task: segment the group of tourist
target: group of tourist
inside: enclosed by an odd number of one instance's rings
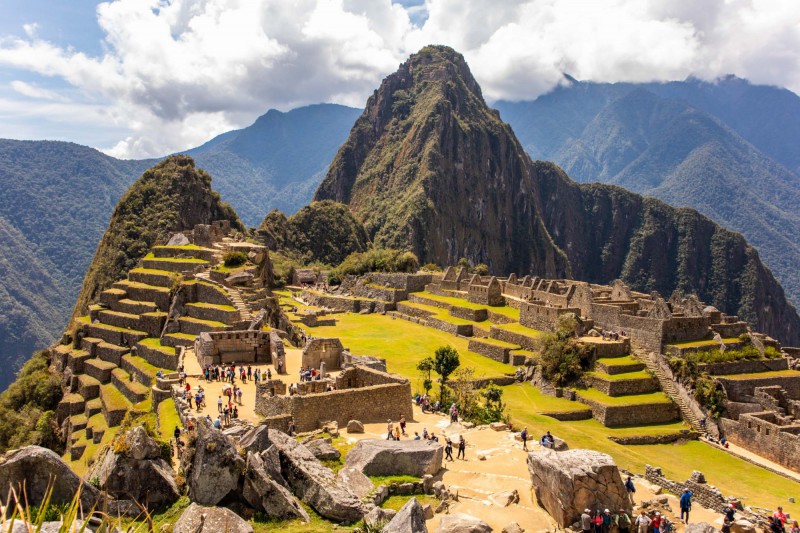
[[[414,398],[415,404],[420,407],[423,413],[430,412],[437,412],[441,409],[441,405],[439,401],[437,401],[432,405],[429,398],[428,398],[427,394],[422,395],[416,394]]]
[[[228,382],[232,384],[236,382],[237,373],[236,364],[231,364],[230,366],[208,365],[204,368],[203,374],[206,382]],[[268,380],[272,378],[272,374],[269,368],[264,372],[256,367],[255,372],[250,364],[246,367],[240,365],[238,371],[238,378],[244,383],[251,381],[258,383],[264,379]]]
[[[191,385],[187,382],[183,388],[182,386],[182,398],[189,404],[189,408],[193,408],[192,403],[194,399],[194,408],[199,412],[205,405],[205,390],[200,385],[194,395],[191,392]]]
[[[401,436],[406,436],[406,431],[405,431],[407,423],[405,418],[402,414],[396,426],[391,419],[387,419],[387,440],[392,440],[399,441]]]
[[[465,453],[466,447],[466,442],[463,435],[459,435],[457,459],[461,459],[466,461],[466,457]],[[445,444],[445,459],[450,461],[454,461],[452,454],[453,446],[452,440],[448,437],[446,437]]]
[[[784,512],[782,507],[778,506],[777,510],[773,513],[769,520],[769,525],[771,533],[787,533],[787,525],[789,521],[789,516]],[[735,520],[736,507],[734,503],[731,503],[725,508],[724,513],[722,529],[722,533],[731,533]],[[794,520],[790,527],[788,533],[800,533],[800,527],[797,520]]]
[[[629,533],[632,522],[630,515],[623,509],[622,509],[612,515],[609,509],[599,510],[598,508],[593,515],[591,509],[586,508],[580,518],[581,527],[584,533],[609,533],[612,527],[616,527],[620,533]],[[651,521],[643,512],[635,521],[640,533],[646,533]],[[643,531],[639,525],[640,520],[648,520]],[[657,528],[654,533],[660,533]]]
[[[625,337],[626,335],[624,331],[607,331],[603,329],[601,332],[601,336],[603,340],[614,341],[618,341],[621,337]]]
[[[322,377],[321,372],[311,367],[307,368],[301,367],[299,371],[300,381],[304,382],[319,381]]]

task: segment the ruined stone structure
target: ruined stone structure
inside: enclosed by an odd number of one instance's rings
[[[267,418],[264,423],[284,430],[289,420],[294,420],[298,432],[317,430],[324,422],[335,421],[343,428],[349,420],[358,420],[364,423],[384,422],[387,418],[398,419],[404,415],[408,421],[412,419],[411,387],[409,380],[362,366],[357,366],[344,370],[333,382],[335,390],[325,391],[326,381],[304,383],[305,387],[297,395],[285,396],[273,391],[268,382],[258,385],[255,410],[259,414]],[[320,391],[310,389],[318,387],[324,389]]]
[[[321,369],[324,362],[327,371],[340,369],[343,349],[341,342],[338,338],[316,338],[309,341],[303,349],[301,365],[306,368],[310,368]]]
[[[267,331],[237,330],[239,331],[203,332],[198,335],[195,341],[195,353],[201,366],[237,363],[272,363],[271,334]]]
[[[692,490],[692,494],[693,501],[709,509],[722,509],[726,502],[725,498],[720,491],[716,487],[707,484],[705,478],[702,473],[698,471],[694,471],[688,480],[684,482],[679,482],[667,479],[662,473],[661,468],[645,465],[645,479],[650,482],[674,494],[679,495],[686,489]]]
[[[496,277],[492,276],[485,282],[480,276],[474,275],[467,288],[468,293],[467,298],[469,302],[480,304],[494,306],[501,306],[505,305],[505,301],[502,295],[502,288],[501,284]]]

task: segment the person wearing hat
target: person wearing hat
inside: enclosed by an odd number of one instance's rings
[[[618,513],[614,517],[613,523],[618,529],[620,533],[629,533],[631,524],[631,518],[624,509],[620,509]]]
[[[691,503],[692,493],[688,488],[683,491],[680,497],[679,503],[681,512],[681,522],[688,525],[689,517],[689,513],[691,509]]]
[[[597,509],[593,519],[594,533],[602,533],[603,522],[603,518],[601,510]]]
[[[580,520],[583,533],[590,533],[592,529],[592,518],[590,514],[590,509],[586,508],[583,513]]]
[[[654,529],[654,533],[659,533],[662,520],[660,513],[660,512],[656,511],[654,518],[652,520],[652,524]]]
[[[731,524],[733,524],[735,520],[735,505],[731,502],[724,511],[725,517],[730,523]]]
[[[612,522],[612,518],[609,509],[605,509],[601,519],[603,520],[602,527],[602,533],[609,533],[611,526]]]

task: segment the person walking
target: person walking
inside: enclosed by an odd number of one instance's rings
[[[660,512],[656,511],[655,515],[651,522],[652,522],[654,533],[659,533],[662,520],[660,513]]]
[[[522,442],[523,451],[528,451],[527,442],[528,436],[527,427],[524,427],[520,435]]]
[[[405,417],[401,415],[399,423],[402,435],[406,436],[406,430],[405,432],[406,425],[406,421]]]
[[[466,443],[465,439],[464,439],[463,435],[460,435],[459,438],[458,449],[457,458],[460,458],[466,461],[465,453]]]
[[[393,426],[392,421],[391,419],[387,419],[387,436],[386,440],[393,440]]]
[[[640,515],[636,519],[635,523],[638,533],[648,533],[648,530],[651,523],[651,519],[646,515],[645,510],[641,510]]]
[[[620,533],[629,533],[631,524],[631,518],[624,509],[620,509],[616,515],[614,519],[614,523],[617,527]]]
[[[629,498],[631,502],[631,503],[635,504],[634,497],[636,490],[633,483],[632,478],[629,474],[625,483],[625,487]]]
[[[688,489],[684,489],[679,501],[681,512],[681,522],[685,524],[689,524],[689,515],[691,508],[691,504],[692,492]]]
[[[609,533],[611,528],[612,522],[612,517],[609,509],[605,509],[602,516],[602,533]]]
[[[446,438],[445,455],[445,459],[450,461],[453,462],[454,460],[452,456],[452,452],[453,446],[452,442],[450,438]]]
[[[590,514],[590,510],[588,508],[584,510],[580,520],[583,533],[591,533],[592,529],[592,518]]]

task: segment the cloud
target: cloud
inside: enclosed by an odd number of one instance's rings
[[[800,4],[794,0],[588,0],[584,1],[528,0],[405,0],[296,0],[289,5],[285,0],[113,0],[99,4],[96,19],[104,35],[103,54],[96,57],[46,41],[34,23],[25,26],[25,38],[0,38],[0,65],[68,82],[88,101],[106,107],[103,114],[113,127],[129,129],[124,139],[109,139],[104,148],[116,155],[129,157],[156,156],[200,144],[219,132],[246,125],[270,107],[284,109],[324,101],[362,106],[373,89],[409,54],[430,43],[449,44],[464,54],[488,99],[532,99],[562,82],[564,71],[580,79],[612,82],[682,79],[692,74],[709,80],[732,72],[757,82],[781,85],[800,93]],[[25,98],[57,100],[58,95],[44,87],[15,80],[8,85]]]

